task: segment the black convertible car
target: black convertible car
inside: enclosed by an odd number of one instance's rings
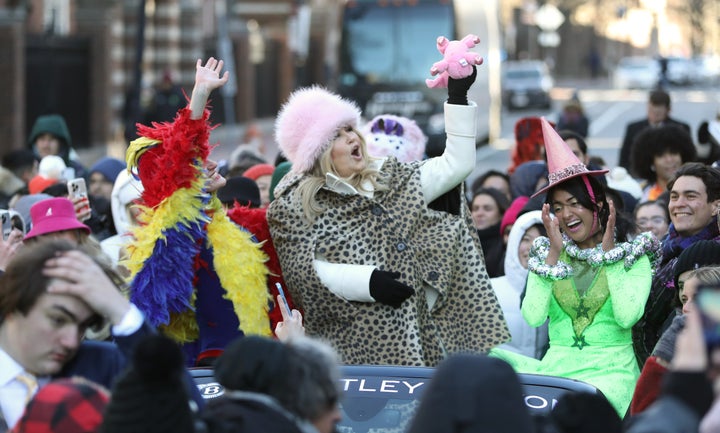
[[[403,432],[412,418],[423,392],[434,372],[434,368],[391,366],[344,366],[342,370],[343,376],[341,380],[345,396],[341,404],[344,417],[338,426],[338,431],[342,433],[366,433],[371,430],[375,433],[391,433]],[[584,382],[559,377],[529,374],[518,374],[524,389],[525,403],[533,415],[544,416],[548,414],[560,396],[568,392],[584,392],[601,394],[598,389]],[[209,399],[221,396],[223,392],[222,386],[216,382],[211,369],[201,368],[190,370],[203,397]]]

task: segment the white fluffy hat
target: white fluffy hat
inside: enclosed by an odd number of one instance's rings
[[[298,173],[305,173],[310,170],[335,137],[339,128],[345,125],[350,125],[357,128],[361,113],[359,107],[353,102],[337,95],[320,86],[314,86],[306,88],[301,88],[292,93],[281,109],[275,121],[275,138],[282,152],[292,165],[292,171]]]

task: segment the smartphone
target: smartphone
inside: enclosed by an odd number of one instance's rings
[[[704,337],[708,348],[715,348],[720,347],[720,286],[713,286],[701,285],[695,297],[695,304],[699,311],[701,317]]]
[[[292,312],[287,300],[283,289],[281,284],[277,281],[275,284],[278,290],[280,296],[285,306],[287,312]]]
[[[78,197],[83,198],[87,201],[88,195],[86,183],[84,178],[75,178],[68,181],[67,185],[68,191],[69,196],[71,200]],[[80,211],[84,211],[89,210],[89,202],[87,202],[86,207]],[[88,214],[83,220],[87,220],[91,216]]]
[[[17,211],[13,210],[9,210],[10,219],[11,225],[11,229],[18,229],[21,233],[26,234],[26,227],[24,219]]]
[[[2,224],[2,232],[3,240],[7,240],[9,235],[13,229],[10,211],[2,209],[0,212],[0,217]]]
[[[87,198],[88,196],[86,183],[84,178],[76,178],[69,180],[67,184],[69,196],[72,198],[81,197]]]

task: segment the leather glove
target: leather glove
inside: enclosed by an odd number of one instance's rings
[[[657,357],[668,363],[672,361],[675,349],[675,343],[678,333],[684,328],[686,316],[682,315],[678,315],[673,320],[671,324],[665,332],[664,331],[653,350],[652,355]]]
[[[376,269],[372,272],[369,283],[370,289],[370,294],[376,301],[390,306],[394,308],[399,308],[404,301],[415,293],[413,288],[402,283],[396,280],[400,277],[400,273],[383,271]]]
[[[453,79],[452,77],[448,77],[448,98],[447,102],[450,104],[459,105],[468,105],[467,92],[476,79],[477,73],[477,69],[475,65],[473,65],[473,73],[467,77],[459,79]]]

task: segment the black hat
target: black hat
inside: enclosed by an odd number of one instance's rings
[[[675,289],[679,288],[678,279],[680,275],[684,272],[700,268],[705,266],[720,265],[720,243],[712,240],[700,240],[695,242],[685,249],[679,256],[674,266],[674,279]]]
[[[139,342],[135,349],[131,366],[118,380],[113,388],[110,402],[106,409],[102,429],[102,433],[126,432],[143,433],[193,433],[194,428],[191,404],[182,379],[184,369],[182,352],[178,345],[167,337],[152,335]]]
[[[250,207],[256,208],[260,206],[260,192],[256,182],[249,178],[240,176],[228,178],[226,185],[220,188],[217,193],[218,199],[224,204],[232,206],[235,201],[244,206],[250,205]]]
[[[282,394],[282,387],[287,387],[287,381],[285,377],[290,368],[291,351],[286,344],[273,339],[256,336],[247,336],[236,339],[228,344],[222,354],[215,363],[214,374],[219,383],[229,390],[237,390],[257,392],[275,396]]]

